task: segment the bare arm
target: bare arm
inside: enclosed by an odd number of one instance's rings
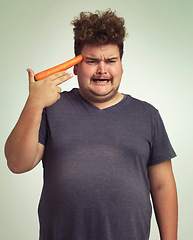
[[[177,194],[176,186],[174,178],[172,169],[171,160],[149,167],[149,177],[151,190],[151,194],[153,202],[156,217],[159,229],[160,235],[160,240],[177,240],[178,213]]]
[[[61,88],[57,85],[71,78],[71,76],[65,72],[61,72],[48,77],[43,80],[36,82],[34,79],[34,74],[32,70],[28,68],[29,78],[29,95],[23,110],[17,123],[8,138],[5,145],[5,155],[7,159],[7,163],[10,170],[15,173],[22,173],[30,170],[35,167],[42,158],[44,151],[44,146],[38,142],[39,131],[41,120],[43,108],[51,105],[57,101],[60,97]]]

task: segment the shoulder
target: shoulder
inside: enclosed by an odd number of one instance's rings
[[[158,113],[158,109],[150,103],[146,101],[138,99],[130,95],[126,94],[125,93],[126,98],[126,102],[128,107],[132,110],[136,112],[145,113],[143,114],[157,115]]]
[[[61,94],[61,99],[64,98],[76,98],[76,97],[78,94],[78,89],[77,88],[73,88],[73,89],[69,91],[65,91],[61,92],[61,93],[60,96]]]
[[[44,112],[46,112],[46,114],[52,114],[59,113],[65,110],[68,110],[78,102],[78,98],[77,89],[73,89],[69,91],[64,91],[60,93],[60,99],[55,102],[55,103],[50,106],[49,106],[44,109]]]
[[[60,99],[54,104],[51,106],[55,108],[56,107],[62,106],[69,105],[69,103],[75,102],[78,101],[78,89],[76,88],[71,89],[73,90],[68,91],[64,91],[60,93]]]

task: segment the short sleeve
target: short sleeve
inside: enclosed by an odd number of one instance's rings
[[[41,125],[40,123],[39,138],[39,143],[43,144],[44,146],[46,145],[47,133],[47,120],[46,109],[44,109],[42,114]]]
[[[149,166],[159,163],[160,163],[175,157],[176,155],[176,154],[171,144],[166,131],[164,124],[160,115],[158,111],[157,111],[155,116],[153,120],[153,130],[152,134],[151,151],[150,157],[148,165]]]

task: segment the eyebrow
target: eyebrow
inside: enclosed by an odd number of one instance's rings
[[[86,60],[98,60],[98,58],[92,57],[85,57]]]

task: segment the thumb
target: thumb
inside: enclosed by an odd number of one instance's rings
[[[34,73],[32,69],[28,68],[27,70],[29,78],[29,83],[35,82]]]

